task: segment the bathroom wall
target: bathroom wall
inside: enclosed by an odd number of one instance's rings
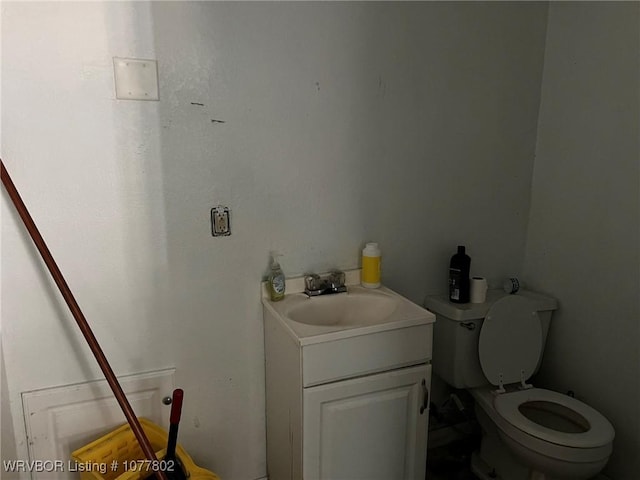
[[[621,3],[552,3],[549,7],[546,48],[530,218],[527,239],[524,279],[533,287],[557,297],[561,306],[554,316],[538,383],[565,392],[569,390],[609,418],[616,430],[614,452],[605,473],[615,480],[633,480],[640,476],[640,357],[640,307],[638,296],[640,289],[640,217],[639,72],[640,6],[637,2]]]
[[[15,439],[9,399],[9,393],[4,364],[4,355],[2,351],[2,346],[0,341],[0,427],[2,434],[0,437],[0,461],[15,459],[17,455],[15,443]],[[6,478],[10,480],[16,478],[15,474],[3,472],[2,478]]]
[[[356,266],[361,246],[365,240],[379,241],[383,250],[385,281],[421,303],[426,293],[445,291],[448,262],[458,243],[467,244],[475,273],[497,278],[520,269],[524,246],[539,96],[546,9],[544,5],[357,4],[337,5],[308,2],[279,5],[275,3],[199,5],[192,7],[158,5],[154,10],[157,56],[167,68],[163,75],[165,96],[160,106],[165,185],[183,181],[201,202],[238,204],[234,218],[240,235],[255,228],[262,233],[260,247],[250,249],[266,267],[266,250],[273,248],[282,250],[285,269],[295,274],[337,266]],[[168,188],[168,208],[188,209],[180,190]],[[169,26],[178,18],[190,27],[191,36]],[[186,169],[183,162],[197,162],[199,169]],[[210,251],[212,241],[204,238],[202,248]],[[194,264],[203,265],[194,250]],[[210,123],[219,118],[227,123]]]
[[[247,480],[265,476],[263,343],[259,283],[267,268],[270,248],[283,252],[282,265],[288,274],[356,266],[364,241],[379,240],[383,253],[383,281],[419,303],[427,293],[445,292],[448,260],[458,244],[466,244],[472,259],[472,272],[494,279],[522,271],[545,39],[546,3],[228,3],[224,2],[40,3],[2,2],[2,156],[116,372],[123,374],[176,366],[178,383],[186,390],[181,440],[197,461],[229,480]],[[8,391],[19,457],[27,458],[20,392],[101,377],[4,193],[2,197],[2,328]],[[161,102],[118,101],[114,97],[112,56],[158,59]],[[231,207],[231,237],[211,238],[208,211],[218,203]]]

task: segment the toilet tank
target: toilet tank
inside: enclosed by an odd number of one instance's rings
[[[456,388],[473,388],[490,384],[482,370],[479,359],[478,348],[480,331],[485,317],[492,305],[498,300],[508,295],[502,290],[488,290],[485,303],[476,304],[471,303],[463,304],[455,304],[450,302],[447,295],[437,296],[427,296],[425,300],[425,307],[436,315],[436,322],[434,326],[433,353],[433,371],[448,384]],[[554,298],[538,293],[525,290],[521,290],[516,295],[527,298],[537,311],[542,324],[542,339],[543,351],[545,346],[552,313],[557,307],[557,302]],[[535,372],[539,369],[542,358],[541,354]]]

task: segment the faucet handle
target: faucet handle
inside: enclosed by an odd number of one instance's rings
[[[320,280],[321,280],[319,275],[314,273],[310,273],[305,275],[304,279],[305,283],[305,287],[307,291],[312,291],[319,290],[320,286],[319,287]]]
[[[343,287],[345,284],[345,274],[343,271],[339,270],[332,270],[329,275],[329,281],[332,287],[335,288]]]

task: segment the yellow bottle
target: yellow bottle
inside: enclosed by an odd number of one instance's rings
[[[381,253],[377,243],[367,243],[362,252],[362,262],[361,283],[363,287],[370,288],[378,288],[381,284]]]

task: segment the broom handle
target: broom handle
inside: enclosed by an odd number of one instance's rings
[[[39,231],[22,200],[1,159],[1,179],[3,184],[31,237],[42,257],[50,273],[58,287],[99,365],[140,445],[145,456],[154,465],[157,460],[154,451],[105,356],[72,293]],[[167,480],[165,473],[161,471],[157,472],[161,480]]]

